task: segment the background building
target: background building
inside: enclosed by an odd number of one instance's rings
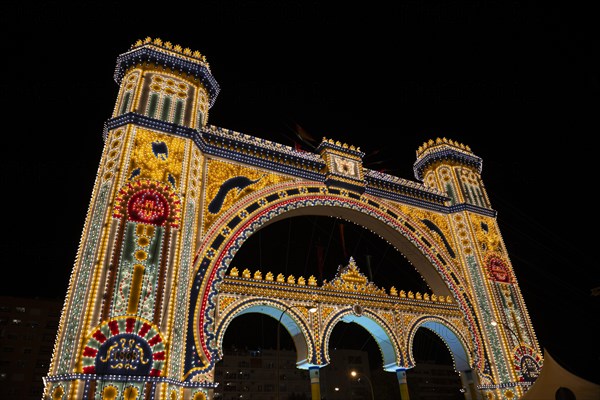
[[[219,383],[215,391],[215,399],[224,400],[237,400],[241,399],[264,400],[276,399],[277,371],[277,351],[272,349],[241,349],[233,346],[223,350],[225,356],[217,365],[215,371],[215,381]],[[288,349],[282,349],[279,355],[280,369],[280,398],[285,400],[310,399],[310,383],[308,371],[295,368],[296,352]]]
[[[331,351],[331,363],[320,371],[321,397],[325,400],[371,400],[371,385],[375,399],[400,399],[399,385],[390,384],[390,373],[378,368],[371,370],[368,351],[340,348]],[[222,400],[250,399],[255,400],[276,400],[276,369],[277,352],[273,349],[244,349],[231,345],[223,350],[225,356],[217,365],[215,372],[215,381],[220,383],[215,392],[215,399]],[[408,372],[410,383],[410,400],[453,400],[464,399],[458,372],[450,365],[431,360],[418,362],[416,367]],[[280,353],[280,399],[285,400],[307,400],[311,398],[309,376],[308,371],[296,368],[296,350],[282,349]],[[359,381],[350,375],[350,371],[356,371],[364,377]]]
[[[51,357],[59,321],[62,301],[52,299],[12,297],[2,296],[0,300],[0,399],[39,400],[43,389],[42,377],[46,375]]]
[[[463,400],[464,396],[459,375],[452,366],[436,363],[432,361],[418,362],[416,366],[407,373],[410,380],[409,391],[411,400]]]
[[[255,400],[276,400],[276,389],[277,351],[273,349],[242,349],[235,346],[231,346],[223,349],[224,357],[217,365],[215,371],[215,381],[220,384],[215,391],[215,399],[224,400],[250,399]],[[327,400],[340,399],[370,399],[370,390],[366,381],[358,382],[350,377],[350,371],[355,370],[370,377],[369,356],[365,350],[337,349],[332,352],[331,363],[320,371],[321,393],[322,398]],[[307,400],[311,398],[310,380],[308,371],[296,368],[296,350],[282,349],[279,356],[280,364],[280,400]]]

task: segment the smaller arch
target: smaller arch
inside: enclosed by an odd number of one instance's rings
[[[288,304],[280,301],[264,299],[254,299],[250,300],[245,300],[230,306],[226,313],[218,322],[215,334],[217,342],[218,355],[216,362],[222,358],[223,352],[222,347],[225,333],[232,320],[242,315],[253,313],[263,314],[271,317],[278,321],[281,319],[281,323],[290,335],[296,348],[297,358],[296,364],[297,368],[306,370],[315,365],[316,356],[315,353],[315,342],[308,323],[305,319],[305,317],[299,309],[303,308],[307,310],[312,306],[305,304]]]
[[[323,339],[324,343],[321,347],[324,351],[323,357],[326,361],[325,364],[329,364],[329,341],[331,333],[337,324],[341,322],[348,323],[355,323],[364,328],[373,338],[379,347],[382,357],[384,370],[390,372],[395,372],[404,363],[399,344],[392,330],[386,322],[375,313],[368,310],[361,310],[362,312],[356,314],[356,307],[349,307],[340,311],[329,320],[324,329]]]
[[[421,318],[414,323],[410,329],[408,336],[408,341],[407,346],[410,363],[413,367],[415,363],[412,353],[413,343],[415,335],[418,329],[422,327],[428,329],[437,335],[442,340],[449,350],[452,357],[456,371],[467,371],[472,369],[471,364],[470,350],[465,341],[450,322],[438,317],[429,316]]]

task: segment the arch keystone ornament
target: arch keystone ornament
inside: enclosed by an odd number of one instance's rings
[[[262,313],[280,321],[293,338],[297,352],[296,367],[310,371],[307,386],[315,400],[320,397],[319,369],[329,367],[329,336],[339,322],[356,322],[373,336],[382,352],[382,369],[396,375],[402,399],[407,400],[411,369],[415,366],[412,347],[416,331],[427,328],[441,337],[452,355],[468,399],[518,399],[524,395],[544,368],[540,348],[481,176],[483,162],[468,146],[446,138],[430,139],[417,149],[413,181],[363,167],[361,148],[325,137],[313,153],[208,124],[209,111],[221,91],[202,53],[156,38],[145,38],[118,57],[114,77],[119,89],[111,118],[105,124],[103,150],[67,292],[43,396],[56,399],[146,398],[151,399],[213,399],[216,363],[223,358],[222,340],[232,320],[243,314]],[[328,281],[318,282],[314,276],[285,276],[282,271],[240,270],[231,265],[236,253],[249,237],[268,224],[303,215],[329,216],[347,220],[375,232],[406,257],[431,288],[431,293],[415,293],[408,288],[383,288],[368,280],[352,256]]]

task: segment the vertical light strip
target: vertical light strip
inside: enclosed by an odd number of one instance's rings
[[[132,280],[128,305],[128,314],[136,314],[139,302],[143,277],[145,268],[142,264],[135,264],[133,270],[134,270]]]

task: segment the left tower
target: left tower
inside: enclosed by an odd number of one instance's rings
[[[204,56],[196,51],[156,39],[146,38],[135,43],[130,50],[118,57],[114,77],[120,88],[114,110],[104,129],[104,147],[64,305],[49,372],[45,380],[44,399],[164,398],[169,386],[179,386],[183,373],[185,318],[184,310],[188,309],[185,287],[178,286],[178,281],[190,275],[199,209],[202,156],[197,144],[199,130],[206,124],[209,110],[220,91]],[[199,384],[190,391],[193,399],[205,399],[209,387]]]

